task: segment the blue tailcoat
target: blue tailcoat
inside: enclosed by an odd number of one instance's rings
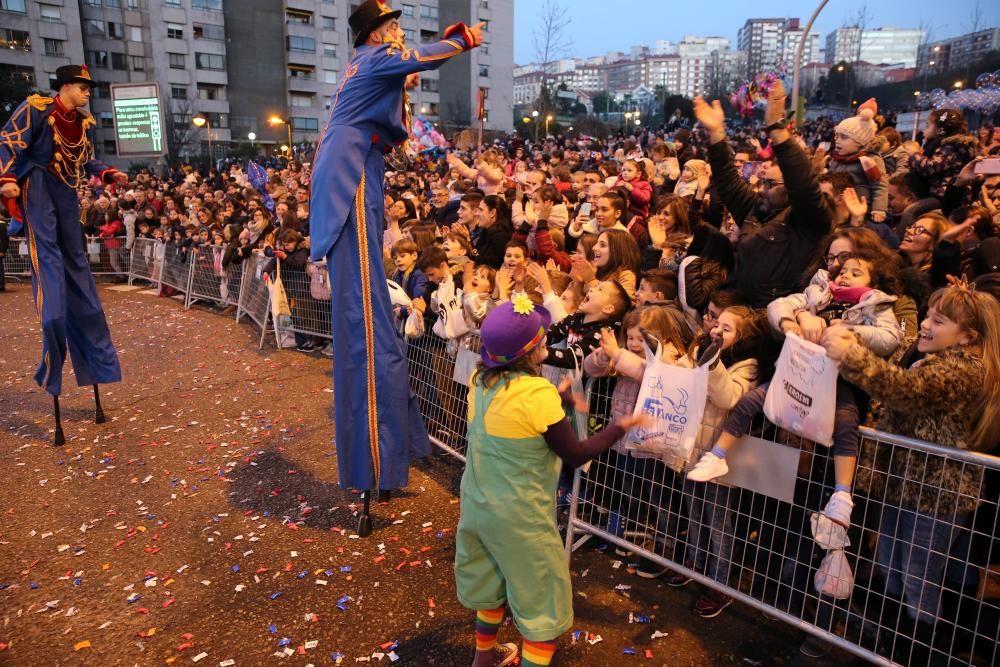
[[[330,117],[313,166],[310,209],[310,253],[313,260],[327,259],[331,278],[335,421],[340,487],[396,489],[406,486],[410,460],[430,453],[428,436],[409,382],[403,341],[395,327],[382,262],[384,215],[384,153],[408,137],[404,108],[404,83],[408,74],[436,68],[474,45],[467,29],[460,25],[445,34],[459,33],[438,43],[411,50],[397,44],[358,47],[332,101]]]
[[[0,183],[16,181],[22,190],[18,199],[29,244],[33,292],[43,335],[42,358],[35,375],[37,383],[53,396],[61,394],[62,368],[68,347],[79,386],[119,381],[121,377],[119,362],[88,262],[84,237],[80,222],[78,197],[75,189],[90,175],[107,179],[114,171],[93,157],[93,117],[78,110],[76,121],[83,129],[82,173],[75,173],[68,160],[55,158],[59,152],[50,123],[59,103],[55,99],[34,95],[16,109],[0,133]]]

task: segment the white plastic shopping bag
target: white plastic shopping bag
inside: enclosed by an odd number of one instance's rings
[[[469,326],[465,319],[462,306],[463,300],[463,293],[461,289],[457,289],[453,280],[449,279],[440,283],[431,299],[431,304],[438,316],[432,327],[432,331],[441,338],[450,339],[457,339],[469,332]]]
[[[655,354],[645,343],[646,366],[634,411],[635,415],[648,415],[654,417],[655,422],[650,428],[636,428],[629,431],[623,441],[628,447],[662,455],[665,460],[690,460],[701,427],[707,396],[709,370],[707,366],[688,368],[672,365],[661,360],[662,345],[658,342]]]
[[[853,572],[843,549],[835,549],[827,553],[815,575],[814,582],[816,591],[822,595],[838,599],[846,599],[850,597],[854,582]]]
[[[836,405],[836,388],[838,372],[838,364],[828,357],[822,347],[790,333],[786,337],[764,404],[764,414],[776,425],[800,436],[829,447],[832,443]]]

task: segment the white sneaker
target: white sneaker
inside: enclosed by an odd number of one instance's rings
[[[854,505],[852,497],[847,491],[836,491],[830,498],[823,512],[829,519],[847,528],[851,526],[851,515]]]
[[[332,344],[328,343],[318,351],[324,356],[332,358],[334,355],[333,351]]]
[[[721,458],[710,452],[706,452],[701,458],[692,470],[687,473],[687,479],[698,482],[705,482],[723,476],[728,473],[728,465],[725,459]]]
[[[495,663],[495,667],[506,667],[515,663],[518,656],[518,649],[516,644],[512,643],[506,643],[502,644],[498,644],[495,649],[498,662]]]

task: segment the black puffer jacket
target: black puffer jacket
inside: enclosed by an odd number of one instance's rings
[[[747,295],[754,308],[765,308],[772,300],[795,292],[802,274],[815,257],[820,240],[831,231],[834,214],[831,204],[821,193],[818,180],[807,155],[793,140],[773,145],[774,154],[783,175],[790,205],[770,215],[756,231],[742,238],[736,248],[736,265],[730,284]],[[732,153],[726,142],[709,145],[708,156],[719,197],[733,215],[736,223],[742,227],[747,218],[757,211],[760,197],[742,178],[735,166]]]

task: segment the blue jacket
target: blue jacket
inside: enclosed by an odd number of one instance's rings
[[[331,105],[331,113],[317,152],[313,169],[310,208],[310,257],[317,261],[326,257],[337,240],[350,215],[356,192],[370,152],[374,150],[385,153],[408,138],[408,124],[404,108],[406,101],[404,86],[408,74],[439,68],[447,60],[474,47],[472,34],[463,24],[456,24],[445,31],[446,40],[410,50],[398,43],[358,47],[347,67]]]

